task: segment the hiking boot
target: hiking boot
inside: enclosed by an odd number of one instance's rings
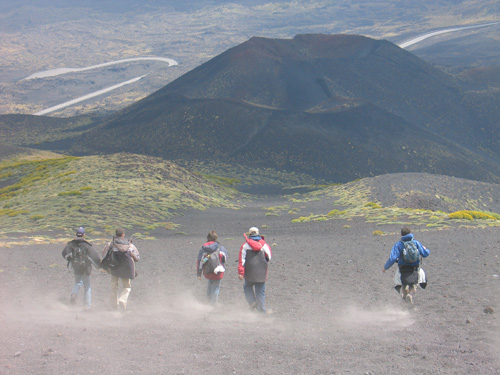
[[[70,304],[73,305],[76,303],[77,294],[71,294],[70,299]]]

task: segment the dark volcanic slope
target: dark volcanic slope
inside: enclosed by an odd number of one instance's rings
[[[281,168],[303,172],[338,181],[400,171],[428,172],[496,182],[500,176],[496,106],[487,94],[477,98],[462,94],[455,79],[389,42],[351,35],[300,35],[291,40],[255,38],[227,51],[178,79],[152,95],[115,115],[101,126],[93,130],[74,148],[74,152],[111,152],[124,150],[169,158],[234,161],[251,166]]]
[[[500,185],[446,176],[441,176],[422,173],[394,173],[360,180],[359,182],[370,188],[372,201],[381,203],[385,207],[395,206],[401,208],[425,209],[436,211],[452,212],[460,210],[473,210],[500,213]],[[356,181],[349,184],[356,184]]]

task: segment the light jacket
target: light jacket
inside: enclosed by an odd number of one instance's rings
[[[135,279],[135,263],[139,261],[140,257],[138,249],[131,243],[127,239],[123,238],[115,238],[111,241],[104,247],[102,255],[105,256],[109,248],[112,246],[115,253],[119,261],[119,266],[116,268],[110,270],[111,274],[114,276],[127,279]]]
[[[419,252],[422,257],[427,257],[430,253],[429,249],[425,249],[420,242],[414,239],[414,235],[411,233],[401,237],[401,241],[396,242],[392,248],[389,258],[384,266],[385,270],[389,269],[397,261],[399,266],[418,266],[420,261],[411,264],[405,263],[402,257],[402,252],[404,248],[404,242],[412,240],[415,242]]]
[[[246,241],[240,248],[239,257],[238,273],[240,276],[244,276],[245,280],[252,282],[265,282],[267,278],[268,264],[272,256],[271,248],[265,241],[264,236],[254,236],[248,237],[244,234]]]
[[[223,278],[225,272],[218,272],[217,274],[213,273],[206,273],[204,267],[200,267],[200,263],[202,258],[205,253],[210,254],[216,251],[219,246],[219,257],[221,264],[225,265],[227,258],[227,250],[216,241],[211,241],[202,245],[199,251],[197,259],[197,277],[201,276],[202,272],[206,279],[214,280],[218,280]]]

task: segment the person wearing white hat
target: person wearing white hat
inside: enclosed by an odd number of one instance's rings
[[[245,297],[251,309],[255,309],[259,312],[266,313],[265,294],[268,269],[268,263],[272,258],[271,248],[266,242],[264,236],[260,235],[258,227],[251,227],[248,232],[244,234],[245,239],[245,243],[241,245],[239,255],[239,262],[238,269],[239,279],[244,281],[244,286],[243,288]]]

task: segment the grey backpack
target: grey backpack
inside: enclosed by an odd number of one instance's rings
[[[420,261],[420,254],[416,244],[414,240],[409,240],[411,241],[407,241],[403,242],[404,246],[402,252],[402,257],[405,263],[410,264],[412,264]]]
[[[214,252],[210,253],[204,253],[202,259],[204,273],[214,273],[214,270],[221,264],[220,259],[220,247],[218,247]]]

